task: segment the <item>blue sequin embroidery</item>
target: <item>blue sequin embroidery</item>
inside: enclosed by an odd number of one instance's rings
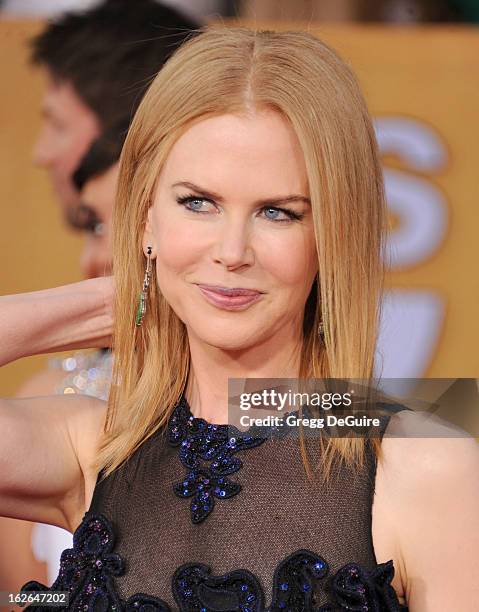
[[[201,418],[194,417],[183,399],[175,409],[169,421],[169,443],[173,446],[179,446],[179,455],[181,462],[188,471],[183,480],[173,486],[175,494],[182,498],[192,497],[190,508],[192,523],[200,523],[213,511],[215,499],[228,499],[238,494],[242,486],[227,477],[238,471],[243,465],[241,459],[234,455],[240,451],[255,447],[266,441],[264,437],[242,434],[237,428],[227,425],[214,425]]]
[[[59,574],[50,589],[35,581],[27,582],[21,590],[33,593],[40,591],[66,591],[70,594],[68,607],[54,607],[30,605],[25,609],[31,611],[38,610],[38,612],[66,610],[76,612],[153,612],[169,612],[170,608],[162,600],[140,593],[131,597],[125,602],[119,598],[114,583],[114,578],[124,574],[125,566],[123,559],[114,551],[115,539],[112,524],[102,515],[91,515],[87,513],[73,536],[73,548],[64,550],[61,556]]]
[[[357,564],[349,563],[331,576],[327,562],[320,556],[308,550],[298,550],[279,563],[274,573],[271,605],[266,609],[264,591],[257,577],[245,569],[238,569],[219,576],[212,574],[211,568],[201,563],[185,563],[174,572],[171,585],[173,596],[180,612],[337,612],[346,611],[369,612],[407,612],[407,607],[400,605],[391,583],[394,576],[393,562],[389,561],[369,570]],[[26,610],[44,612],[172,612],[168,604],[161,599],[140,592],[125,600],[119,598],[114,579],[125,574],[125,562],[115,551],[115,536],[113,526],[105,516],[87,512],[73,536],[73,548],[65,550],[61,556],[59,576],[50,588],[33,580],[22,587],[23,592],[50,591],[68,591],[70,598],[68,607],[50,607],[31,605]],[[179,497],[191,497],[191,515],[193,523],[200,523],[210,514],[214,506],[214,499],[226,499],[235,495],[241,490],[241,485],[227,477],[239,470],[243,464],[235,453],[263,444],[266,438],[255,435],[256,429],[250,430],[247,435],[228,425],[213,425],[202,419],[193,417],[186,402],[181,401],[174,410],[168,428],[170,445],[180,447],[179,456],[188,472],[184,479],[173,487]],[[319,606],[317,602],[321,593],[332,603]]]
[[[250,572],[244,569],[235,570],[221,576],[212,575],[210,567],[199,563],[188,563],[177,569],[172,578],[172,593],[180,612],[342,612],[346,611],[369,612],[407,612],[407,607],[401,606],[391,585],[394,574],[393,561],[379,564],[371,571],[357,564],[349,563],[328,578],[329,566],[322,557],[308,550],[298,550],[279,563],[274,574],[271,606],[265,608],[264,591],[258,579]],[[27,582],[21,590],[26,593],[67,591],[70,597],[68,607],[50,607],[30,605],[25,610],[43,612],[172,612],[170,607],[162,599],[143,593],[137,593],[125,601],[118,596],[113,579],[125,573],[125,564],[122,558],[114,552],[115,538],[112,524],[102,515],[86,514],[74,534],[73,547],[62,552],[59,576],[50,589],[35,581]],[[331,603],[318,607],[315,602],[319,593],[327,593]]]

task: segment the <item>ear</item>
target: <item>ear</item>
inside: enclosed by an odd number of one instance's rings
[[[151,206],[147,212],[147,217],[144,230],[142,242],[142,247],[145,254],[147,253],[147,247],[150,246],[152,247],[152,259],[156,258],[157,244],[155,234],[153,230],[154,224],[152,219],[153,217],[153,207]]]

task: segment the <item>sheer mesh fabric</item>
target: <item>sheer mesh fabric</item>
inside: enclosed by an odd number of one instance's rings
[[[274,572],[280,562],[298,549],[307,549],[322,556],[329,566],[331,574],[352,561],[372,570],[378,564],[372,543],[371,518],[376,468],[376,460],[370,444],[366,443],[366,458],[363,470],[353,471],[343,465],[334,469],[329,484],[308,481],[303,464],[297,437],[271,438],[259,446],[238,452],[244,466],[228,478],[241,484],[242,490],[234,497],[216,500],[212,513],[196,525],[191,520],[190,499],[178,497],[174,492],[174,485],[184,480],[187,470],[180,461],[178,447],[172,447],[168,441],[168,433],[165,429],[157,432],[146,441],[129,460],[103,481],[97,482],[89,512],[103,514],[111,521],[116,534],[115,550],[126,562],[126,572],[114,580],[119,594],[124,600],[138,591],[162,598],[174,610],[176,606],[172,593],[171,580],[176,569],[186,563],[198,562],[210,566],[212,575],[220,576],[237,569],[247,569],[259,579],[265,594],[266,606],[270,606]],[[308,449],[313,466],[321,462],[318,439],[308,439]],[[321,588],[316,600],[317,605],[329,603],[327,595]],[[382,417],[381,435],[387,425],[388,417]]]

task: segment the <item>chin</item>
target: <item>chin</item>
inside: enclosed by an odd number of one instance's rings
[[[232,325],[230,323],[227,329],[205,330],[204,328],[199,330],[192,330],[199,340],[204,343],[222,350],[231,351],[246,349],[258,343],[259,339],[259,330],[251,331],[247,333],[231,330]]]

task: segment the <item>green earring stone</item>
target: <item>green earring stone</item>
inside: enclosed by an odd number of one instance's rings
[[[139,300],[137,309],[135,322],[136,326],[140,326],[141,324],[142,319],[143,315],[142,310],[143,295],[141,291],[139,294]]]

